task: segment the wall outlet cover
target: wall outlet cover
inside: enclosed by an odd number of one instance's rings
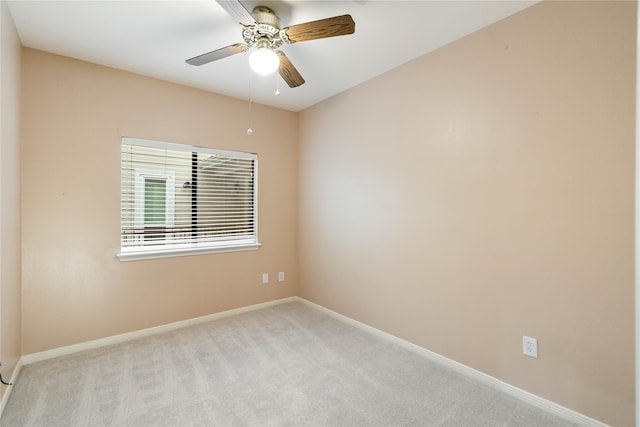
[[[531,337],[525,336],[523,336],[523,354],[530,357],[537,358],[538,358],[538,344],[537,339]]]

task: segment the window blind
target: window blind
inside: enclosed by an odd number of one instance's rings
[[[257,154],[238,152],[129,138],[123,138],[121,146],[121,254],[134,253],[177,253],[197,249],[226,249],[258,244],[257,235]]]

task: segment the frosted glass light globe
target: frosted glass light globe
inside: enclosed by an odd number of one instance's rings
[[[250,53],[249,60],[250,66],[252,70],[259,74],[266,75],[270,74],[274,72],[278,69],[279,65],[279,58],[277,54],[270,49],[266,48],[259,48]]]

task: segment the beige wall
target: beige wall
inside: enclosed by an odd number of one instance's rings
[[[291,112],[254,105],[252,118],[253,136],[246,136],[248,106],[247,102],[29,49],[23,49],[22,121],[23,282],[23,355],[290,296],[297,294],[296,226],[297,216],[297,115]],[[120,262],[116,257],[119,247],[120,219],[120,138],[124,136],[258,153],[259,160],[259,235],[262,246],[260,250],[129,262]],[[270,272],[271,284],[261,283],[262,272]],[[277,283],[278,271],[286,272],[286,282]]]
[[[19,107],[20,65],[20,42],[11,15],[5,2],[1,0],[0,5],[0,359],[2,363],[2,378],[9,382],[21,354],[21,291],[20,200],[20,178]],[[5,395],[6,387],[0,384],[0,398]]]
[[[544,2],[300,113],[300,215],[299,247],[301,296],[403,338],[521,388],[602,421],[618,425],[634,425],[634,155],[636,2]],[[522,335],[539,339],[539,359],[522,356]]]

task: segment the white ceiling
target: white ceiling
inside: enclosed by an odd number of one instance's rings
[[[244,99],[293,111],[299,111],[532,5],[538,1],[501,0],[497,1],[403,1],[357,0],[327,1],[305,0],[241,1],[250,12],[257,5],[267,6],[274,10],[285,26],[349,13],[356,23],[355,34],[281,46],[307,83],[291,90],[276,74],[264,77],[249,72],[248,53],[234,55],[199,67],[186,64],[187,59],[243,40],[241,28],[214,0],[190,1],[102,1],[98,0],[68,1],[22,1],[8,1],[21,41],[25,46]],[[275,95],[277,84],[281,94]]]

